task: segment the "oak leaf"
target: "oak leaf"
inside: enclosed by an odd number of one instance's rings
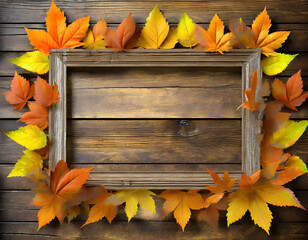
[[[84,43],[83,48],[90,49],[102,49],[106,47],[106,42],[104,41],[104,37],[106,34],[108,30],[107,24],[105,20],[101,19],[103,20],[98,21],[93,28],[93,30],[89,29],[85,38],[84,39]]]
[[[20,127],[18,130],[12,131],[3,131],[6,135],[19,144],[25,147],[29,150],[35,150],[40,149],[46,146],[47,142],[47,137],[45,133],[38,127],[34,125],[28,125],[24,127]]]
[[[208,30],[203,29],[202,27],[198,26],[196,30],[196,37],[199,41],[198,46],[201,47],[205,47],[207,52],[218,52],[222,54],[224,53],[222,52],[229,50],[231,47],[229,40],[230,40],[230,33],[224,34],[224,28],[225,28],[223,23],[217,15],[216,13],[209,25],[209,26]]]
[[[48,55],[43,52],[37,51],[33,51],[35,52],[28,52],[21,56],[14,59],[9,59],[9,61],[16,65],[29,71],[32,72],[40,74],[44,74],[48,72],[49,70],[49,60]]]
[[[26,150],[22,152],[25,154],[18,160],[13,169],[8,176],[8,178],[11,177],[23,177],[28,175],[31,174],[38,169],[42,169],[43,161],[40,155],[34,151]]]
[[[43,130],[48,127],[48,116],[49,116],[47,108],[40,105],[35,102],[28,102],[28,106],[30,110],[30,112],[27,112],[23,114],[23,116],[18,120],[24,122],[31,125],[35,125],[39,127],[39,128]]]
[[[11,90],[6,92],[2,93],[5,97],[6,101],[10,104],[15,107],[14,111],[22,109],[26,104],[29,99],[34,95],[34,86],[30,86],[30,84],[26,79],[22,77],[21,77],[16,71],[13,79],[11,83]]]
[[[136,45],[138,47],[149,49],[169,49],[174,48],[175,44],[178,42],[177,31],[175,28],[173,31],[169,31],[169,25],[168,23],[159,9],[157,4],[150,13],[147,19],[147,21],[141,32],[141,34]]]
[[[198,44],[198,39],[196,39],[196,31],[195,33],[196,27],[197,25],[190,19],[186,13],[187,12],[183,12],[183,14],[178,25],[177,30],[177,34],[179,41],[180,44],[185,47],[190,47],[190,48]]]
[[[139,30],[137,29],[136,28],[136,24],[133,20],[130,13],[128,17],[122,21],[122,23],[117,27],[119,28],[115,31],[110,29],[109,28],[105,35],[105,40],[108,48],[112,48],[116,51],[121,51],[125,49],[130,49],[134,47],[135,47],[137,41],[140,34]]]
[[[272,85],[272,95],[273,95],[275,99],[284,104],[289,108],[293,110],[297,111],[297,107],[301,105],[306,99],[308,96],[308,92],[303,90],[303,82],[301,76],[301,70],[299,70],[299,71],[289,78],[286,84],[285,84],[281,81],[279,79],[275,79],[275,80]]]
[[[52,88],[47,82],[47,81],[39,77],[38,77],[36,81],[34,83],[35,89],[34,98],[36,101],[36,103],[44,107],[49,107],[52,103],[57,102],[61,99],[59,99],[58,85],[55,83]]]
[[[38,230],[43,226],[47,224],[56,217],[57,217],[61,224],[71,207],[68,207],[67,202],[71,200],[77,201],[76,196],[82,190],[82,186],[86,183],[90,172],[93,168],[81,169],[76,169],[70,170],[65,162],[62,160],[58,162],[58,163],[54,171],[50,175],[50,185],[36,195],[32,202],[33,205],[43,207],[39,210],[38,215],[39,225]]]
[[[250,181],[248,175],[242,174],[240,186],[240,189],[229,194],[229,203],[227,211],[227,218],[228,226],[242,218],[242,217],[248,210],[254,223],[265,230],[269,234],[270,227],[272,218],[272,214],[268,206],[270,204],[277,206],[293,206],[303,208],[300,204],[298,200],[290,189],[274,184],[268,179],[260,178],[261,174],[260,170],[252,175],[251,174]]]
[[[49,54],[51,49],[62,48],[74,48],[83,45],[82,40],[86,35],[89,26],[89,22],[90,18],[89,16],[78,19],[74,22],[67,26],[66,25],[66,18],[61,10],[52,2],[51,7],[47,13],[47,17],[44,19],[46,20],[47,32],[40,30],[30,30],[26,28],[25,29],[28,35],[29,40],[31,45],[36,49]]]
[[[109,205],[110,204],[119,205],[124,203],[125,202],[126,203],[125,207],[125,211],[129,221],[137,214],[138,208],[138,204],[143,208],[150,211],[154,213],[156,212],[154,199],[151,197],[157,195],[151,191],[144,189],[135,189],[133,190],[125,190],[119,191],[115,194],[109,197],[105,202],[105,204]]]
[[[109,192],[102,186],[101,188],[100,186],[100,192],[99,196],[91,200],[87,202],[91,204],[96,204],[90,209],[89,216],[87,220],[81,227],[81,228],[88,224],[99,221],[100,220],[105,216],[110,224],[115,217],[118,211],[118,207],[115,205],[111,203],[112,204],[107,204],[104,202],[105,200],[113,195],[113,193]]]
[[[168,190],[163,192],[157,197],[161,197],[166,199],[163,206],[163,210],[164,214],[163,215],[165,216],[171,212],[174,212],[174,217],[179,225],[182,227],[183,233],[185,228],[185,227],[189,220],[191,215],[191,211],[190,209],[198,210],[202,208],[203,208],[203,201],[202,196],[197,192],[200,190],[191,190],[187,192],[182,191],[178,190]]]

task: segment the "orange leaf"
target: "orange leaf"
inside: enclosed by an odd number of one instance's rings
[[[32,98],[32,97],[34,93],[34,88],[32,85],[30,88],[30,85],[28,81],[24,78],[20,76],[16,71],[13,79],[11,83],[11,89],[12,90],[1,93],[5,96],[6,101],[10,104],[15,107],[14,111],[22,109],[25,105],[28,100],[28,99]]]
[[[203,221],[207,222],[210,226],[216,230],[218,229],[219,214],[218,209],[212,206],[207,207],[209,208],[203,209],[198,212],[196,217],[199,222]]]
[[[122,23],[117,27],[119,28],[115,31],[109,29],[106,34],[105,38],[106,44],[107,42],[107,47],[112,48],[117,51],[121,51],[125,49],[130,49],[134,47],[137,41],[139,33],[139,31],[136,31],[136,24],[133,20],[130,13],[128,17],[122,21]]]
[[[105,216],[110,224],[115,217],[118,211],[118,207],[116,205],[112,204],[106,204],[104,201],[108,198],[113,195],[111,192],[107,192],[107,191],[104,187],[100,187],[100,195],[94,199],[92,199],[88,202],[93,204],[94,202],[95,204],[91,209],[89,214],[89,218],[87,219],[86,223],[81,226],[81,228],[86,225],[90,223],[96,222],[103,218]]]
[[[258,78],[257,74],[257,70],[255,70],[250,78],[251,80],[251,85],[250,83],[251,88],[245,90],[245,94],[248,100],[249,101],[246,101],[241,105],[238,107],[238,109],[243,106],[243,107],[248,109],[254,112],[255,111],[261,107],[261,103],[260,102],[256,103],[255,102],[256,89],[257,85]]]
[[[293,110],[297,111],[297,107],[301,105],[306,99],[308,96],[308,92],[303,90],[303,82],[301,76],[301,70],[299,70],[299,71],[289,78],[286,84],[285,84],[281,81],[279,79],[275,79],[275,80],[272,85],[272,93],[275,99],[284,104],[289,108]]]
[[[86,35],[89,26],[89,22],[90,18],[89,16],[78,19],[67,27],[66,26],[66,18],[63,13],[52,1],[51,7],[47,13],[47,17],[44,19],[46,20],[47,32],[40,30],[30,30],[26,28],[25,29],[27,33],[31,44],[34,48],[49,54],[51,49],[62,48],[74,48],[83,45],[82,40]]]
[[[214,172],[207,169],[209,172],[214,182],[214,184],[218,187],[212,186],[210,186],[204,187],[209,190],[213,193],[217,193],[218,195],[217,195],[214,197],[213,195],[212,198],[218,197],[219,199],[219,195],[220,193],[224,193],[226,191],[231,190],[235,182],[235,179],[233,178],[230,179],[227,171],[225,171],[222,179],[220,179],[219,175]],[[221,199],[223,195],[220,197],[220,199]],[[218,202],[217,200],[216,202]]]
[[[196,30],[197,35],[197,39],[199,39],[199,46],[208,48],[205,50],[208,52],[218,52],[222,54],[223,54],[223,51],[228,51],[231,47],[229,43],[230,37],[232,35],[228,34],[230,33],[224,34],[224,27],[223,23],[215,13],[215,15],[209,25],[209,27],[207,31],[203,29],[203,28],[199,26]]]
[[[38,104],[45,107],[49,107],[52,103],[57,102],[60,100],[59,97],[58,87],[56,83],[55,83],[53,87],[50,86],[47,82],[47,81],[39,77],[38,77],[36,82],[34,83],[35,89],[34,98]]]
[[[185,227],[189,220],[191,215],[191,213],[190,209],[194,209],[197,210],[202,208],[203,206],[203,201],[202,196],[198,193],[198,190],[191,190],[187,192],[182,191],[178,190],[168,190],[163,192],[158,196],[163,198],[167,199],[166,200],[163,206],[164,215],[166,215],[171,212],[174,211],[174,216],[177,222],[182,228],[183,232],[185,228]]]
[[[78,195],[81,191],[83,185],[86,181],[92,168],[86,169],[77,169],[69,170],[66,163],[62,160],[58,162],[55,171],[51,172],[50,181],[50,186],[46,186],[46,189],[42,192],[37,193],[35,197],[32,202],[32,204],[38,206],[42,206],[38,213],[39,226],[38,230],[43,226],[49,223],[53,218],[57,217],[61,223],[62,223],[69,210],[72,206],[67,202],[72,201],[77,205],[83,200],[79,199],[78,201]]]
[[[31,125],[35,125],[39,127],[39,128],[43,130],[48,127],[48,116],[49,116],[47,108],[43,107],[35,102],[28,102],[28,106],[30,110],[30,112],[27,112],[23,114],[23,115],[19,121],[21,121]]]

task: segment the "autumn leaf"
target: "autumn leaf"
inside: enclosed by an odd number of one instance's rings
[[[73,207],[69,208],[66,218],[67,216],[68,222],[69,223],[80,214],[81,209],[80,208],[77,204],[76,206],[71,206]]]
[[[107,24],[106,24],[105,20],[101,19],[103,20],[98,21],[93,28],[93,30],[89,29],[85,38],[84,39],[84,43],[83,48],[90,49],[102,49],[106,47],[106,42],[104,41],[104,37],[106,34],[108,30]]]
[[[55,83],[53,87],[50,86],[47,82],[47,81],[39,77],[38,77],[34,84],[35,88],[34,98],[36,101],[36,103],[44,107],[49,107],[52,103],[57,102],[61,99],[59,99],[58,85]]]
[[[229,27],[231,36],[230,37],[230,44],[234,49],[239,48],[255,48],[254,33],[250,27],[246,26],[245,22],[240,18],[239,20],[230,20],[230,24]]]
[[[223,23],[215,13],[215,15],[209,25],[209,26],[208,30],[204,30],[202,27],[198,26],[196,30],[196,37],[199,41],[198,45],[201,47],[205,47],[207,52],[218,52],[222,54],[223,54],[223,52],[228,50],[232,47],[231,46],[229,42],[230,38],[230,33],[224,34],[224,27]]]
[[[29,99],[33,97],[34,92],[34,88],[32,85],[30,88],[30,83],[24,78],[20,76],[16,71],[13,79],[11,83],[11,89],[12,90],[1,93],[5,96],[6,101],[10,104],[15,107],[14,111],[22,109],[26,104]]]
[[[35,52],[28,52],[21,56],[14,59],[9,59],[9,61],[16,65],[29,71],[32,72],[40,74],[44,74],[48,72],[49,70],[49,60],[48,55],[43,52],[37,51],[33,51]]]
[[[167,199],[164,203],[163,208],[164,216],[174,211],[174,217],[179,225],[182,227],[183,233],[185,228],[185,227],[189,220],[191,215],[191,211],[190,209],[198,210],[202,208],[203,208],[203,201],[202,196],[197,192],[200,190],[191,190],[187,192],[182,191],[178,190],[168,190],[163,192],[157,197],[161,197]]]
[[[273,95],[275,99],[284,104],[289,108],[293,110],[297,111],[297,107],[301,105],[306,99],[308,96],[308,92],[303,90],[303,82],[301,76],[301,70],[288,79],[287,83],[285,84],[281,81],[279,79],[275,79],[275,80],[272,85],[272,95]]]
[[[178,41],[177,33],[176,29],[169,32],[169,25],[168,23],[159,9],[157,4],[150,13],[146,21],[147,21],[141,32],[141,34],[136,45],[138,47],[149,49],[158,49],[160,48],[165,49],[169,49],[173,48]]]
[[[47,108],[43,107],[35,102],[28,102],[28,106],[30,110],[30,112],[28,112],[24,113],[22,117],[18,120],[24,122],[31,125],[35,125],[39,127],[39,128],[43,130],[48,127],[48,116],[49,116]]]
[[[28,175],[32,173],[37,169],[42,169],[42,166],[43,162],[41,157],[38,153],[28,150],[23,151],[24,155],[22,156],[21,157],[15,165],[13,170],[12,170],[8,176],[8,178],[11,177],[23,177]]]
[[[95,204],[91,209],[87,221],[81,227],[81,228],[88,224],[99,221],[100,220],[105,216],[110,224],[115,217],[118,211],[118,207],[115,205],[111,203],[112,204],[107,204],[104,202],[105,200],[113,195],[113,193],[109,192],[102,186],[101,188],[100,186],[100,195],[94,199],[93,199],[87,202],[91,204]]]
[[[270,76],[276,75],[280,73],[285,70],[285,69],[289,64],[298,54],[291,55],[289,54],[277,53],[277,55],[271,56],[265,58],[261,61],[262,65],[263,72],[267,75]]]
[[[253,22],[252,28],[247,27],[242,20],[238,22],[240,23],[238,27],[232,26],[231,31],[231,41],[232,43],[236,42],[239,47],[250,48],[262,48],[262,53],[267,56],[277,56],[276,50],[281,47],[288,37],[290,33],[289,31],[282,31],[271,33],[269,35],[269,30],[271,26],[271,20],[269,17],[265,8],[262,13],[259,14]]]
[[[88,178],[90,172],[92,168],[84,169],[77,169],[69,170],[66,163],[62,160],[58,162],[58,163],[55,169],[50,176],[50,186],[48,186],[41,192],[37,193],[35,197],[32,202],[33,205],[43,207],[39,210],[38,215],[39,225],[38,230],[43,226],[47,224],[56,217],[59,219],[60,223],[62,223],[70,208],[72,208],[66,203],[70,200],[78,201],[75,198],[77,194],[81,191],[83,184],[85,184]]]
[[[125,190],[119,191],[115,194],[110,197],[106,200],[105,204],[109,205],[110,204],[119,205],[125,202],[126,203],[125,207],[125,211],[129,221],[137,214],[138,208],[138,204],[143,208],[148,210],[154,213],[156,212],[155,207],[155,203],[152,196],[153,195],[155,196],[156,194],[148,190],[144,189],[136,189],[132,190]]]
[[[266,180],[260,177],[260,171],[258,171],[249,178],[249,177],[243,174],[241,178],[240,189],[229,194],[229,203],[227,211],[227,218],[228,226],[242,218],[242,217],[248,210],[254,223],[265,230],[269,234],[270,227],[272,218],[272,214],[268,206],[270,204],[277,206],[289,206],[302,207],[298,200],[290,189],[277,185],[273,184],[270,180]]]
[[[47,32],[40,30],[30,30],[26,28],[25,29],[28,35],[29,40],[31,45],[36,49],[49,54],[50,49],[61,48],[74,48],[82,45],[81,41],[86,35],[89,26],[89,22],[90,18],[89,16],[78,19],[74,22],[68,26],[66,26],[66,18],[63,13],[52,1],[51,7],[47,13],[47,17],[44,19],[46,20]]]
[[[231,190],[235,182],[235,178],[230,178],[228,172],[229,171],[225,171],[223,176],[221,180],[220,176],[216,173],[207,169],[209,172],[216,186],[210,186],[204,187],[213,193],[218,194],[218,195],[222,193],[222,196],[218,199],[220,200],[224,194],[223,193],[227,191]],[[215,203],[218,202],[217,200]]]
[[[139,32],[136,28],[136,24],[133,20],[130,13],[128,17],[122,21],[122,23],[117,27],[119,28],[115,31],[110,29],[109,28],[105,35],[105,40],[108,48],[111,48],[117,51],[121,51],[125,49],[130,49],[134,47],[135,47],[137,41],[140,33]]]
[[[272,134],[271,139],[271,145],[277,148],[281,148],[284,149],[289,147],[293,145],[301,136],[305,131],[308,125],[308,120],[305,120],[297,122],[295,121],[289,120],[287,126],[278,130]]]
[[[188,16],[185,11],[183,14],[178,25],[177,32],[177,34],[179,41],[180,44],[185,47],[190,47],[190,48],[198,44],[198,40],[196,38],[196,32],[195,34],[196,25]]]
[[[28,125],[24,127],[20,127],[18,130],[12,131],[3,131],[6,135],[19,144],[25,147],[29,150],[34,150],[42,148],[46,146],[47,142],[47,138],[45,133],[38,127],[34,125]]]
[[[258,78],[257,71],[256,69],[251,76],[250,78],[251,82],[250,86],[251,88],[245,90],[245,94],[248,100],[249,101],[246,101],[238,107],[238,109],[243,106],[243,107],[248,109],[252,111],[253,112],[260,108],[261,107],[261,103],[260,102],[256,103],[255,104],[256,92]]]

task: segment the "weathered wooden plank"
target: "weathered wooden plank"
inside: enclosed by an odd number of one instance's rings
[[[270,237],[261,229],[250,223],[234,224],[227,228],[225,222],[220,224],[217,232],[205,223],[188,223],[184,233],[175,222],[140,222],[133,221],[132,223],[120,222],[113,223],[110,225],[106,222],[94,223],[87,226],[80,230],[81,223],[59,226],[55,224],[43,228],[37,233],[37,223],[10,223],[6,222],[0,223],[0,228],[5,229],[1,235],[3,239],[12,240],[25,240],[70,239],[86,240],[90,239],[97,240],[141,239],[147,239],[151,240],[162,239],[171,239],[184,240],[189,239],[193,240],[240,239],[269,239],[273,240],[290,239],[295,239],[297,240],[306,239],[307,235],[307,222],[298,222],[282,223],[274,220],[271,228]]]
[[[15,71],[18,71],[19,74],[30,74],[33,76],[31,73],[9,62],[8,59],[15,58],[20,56],[25,53],[23,52],[1,52],[0,55],[0,76],[13,76]],[[302,69],[302,76],[307,76],[308,74],[308,63],[307,59],[308,55],[308,52],[301,52],[300,55],[295,58],[287,68],[281,75],[282,76],[290,76],[292,75],[300,69]],[[46,74],[45,76],[42,77],[46,77]]]
[[[187,11],[194,21],[200,23],[205,22],[209,22],[216,12],[225,22],[229,20],[229,18],[234,19],[242,18],[248,25],[266,6],[270,15],[274,22],[283,23],[308,23],[306,16],[307,6],[304,1],[297,1],[295,5],[293,0],[281,1],[271,1],[265,2],[261,0],[254,1],[250,0],[246,1],[244,5],[241,1],[217,1],[213,0],[207,1],[176,1],[163,1],[159,2],[159,7],[163,12],[168,21],[172,23],[178,23],[183,11]],[[56,1],[57,6],[61,8],[65,13],[69,22],[84,16],[91,15],[91,21],[96,22],[102,18],[111,23],[119,23],[131,12],[134,20],[140,23],[144,23],[146,18],[151,10],[156,5],[157,1],[99,1],[95,0],[87,1],[77,1],[70,0],[68,1]],[[25,1],[11,0],[0,0],[2,5],[0,22],[5,23],[43,23],[50,5],[50,0],[40,1],[40,4],[32,0]],[[281,16],[283,10],[284,17]],[[246,6],[250,6],[248,9]]]
[[[31,46],[25,31],[24,27],[31,29],[39,29],[44,30],[47,28],[42,24],[20,24],[0,24],[0,51],[29,51],[33,50],[33,46]],[[279,50],[279,52],[292,51],[308,51],[308,47],[306,43],[308,40],[308,32],[306,24],[273,24],[271,31],[291,31],[291,33],[287,40]],[[109,27],[113,29],[118,26],[114,24],[108,24]],[[170,28],[176,27],[177,24],[170,24]],[[209,25],[207,24],[200,24],[201,26],[206,27]],[[177,47],[181,47],[178,44]],[[226,24],[229,25],[229,23]]]
[[[39,208],[30,204],[35,193],[28,191],[1,191],[1,210],[0,208],[1,221],[6,221],[10,222],[19,221],[28,222],[33,221],[37,221],[37,212]],[[308,214],[303,209],[292,207],[278,207],[270,206],[271,211],[272,210],[274,219],[281,222],[285,222],[290,221],[299,222],[303,221],[308,222]],[[175,221],[172,214],[168,214],[165,218],[162,218],[162,208],[164,201],[162,198],[154,197],[157,212],[152,215],[145,211],[140,209],[135,217],[134,217],[133,221],[136,220],[159,221],[166,222],[171,221]],[[307,196],[308,198],[308,191],[295,191],[295,194],[302,204],[306,209],[308,205]],[[119,221],[127,221],[127,218],[123,208],[120,208],[118,214],[114,223],[115,224]],[[247,220],[251,221],[249,214],[246,214],[246,217],[237,224],[243,224],[247,223]],[[224,222],[226,219],[225,212],[221,210],[221,222]],[[193,225],[197,224],[195,221],[195,215],[193,210],[191,223],[189,224]],[[84,221],[87,217],[80,216],[79,220]],[[162,191],[157,191],[155,192],[159,193]],[[104,224],[104,220],[101,224]]]

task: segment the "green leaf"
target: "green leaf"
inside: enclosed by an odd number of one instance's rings
[[[266,75],[271,76],[276,75],[282,72],[289,64],[298,54],[291,55],[289,54],[278,53],[278,54],[274,56],[270,56],[263,59],[261,63],[262,65],[263,71]]]
[[[18,66],[32,72],[40,74],[44,74],[48,72],[49,70],[49,60],[48,55],[42,52],[38,51],[33,51],[35,52],[28,52],[23,55],[20,57],[13,59],[9,59],[9,61]]]

